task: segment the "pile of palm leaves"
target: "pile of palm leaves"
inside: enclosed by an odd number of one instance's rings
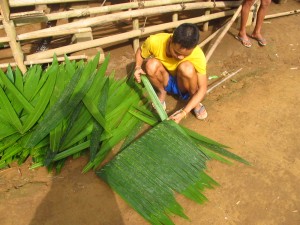
[[[148,221],[153,224],[174,224],[168,216],[175,214],[187,218],[174,196],[175,192],[179,193],[197,202],[201,203],[207,199],[203,194],[204,188],[210,188],[218,184],[204,172],[207,160],[214,159],[230,164],[229,158],[247,164],[249,162],[226,150],[227,147],[179,125],[169,120],[147,78],[142,76],[144,86],[137,85],[132,78],[119,80],[114,79],[113,74],[105,76],[109,58],[98,68],[99,54],[94,59],[86,63],[82,61],[76,62],[70,62],[66,56],[65,63],[59,64],[55,58],[52,64],[45,70],[37,65],[30,68],[25,75],[17,68],[13,70],[9,67],[6,74],[0,70],[0,168],[8,167],[12,162],[17,161],[20,165],[30,156],[33,162],[32,168],[43,166],[60,171],[66,159],[71,156],[78,157],[83,154],[89,153],[89,161],[83,169],[84,172],[101,167],[96,173],[105,181],[138,212]],[[102,163],[112,148],[126,138],[119,154],[103,167]],[[154,127],[139,138],[135,138],[143,122]],[[159,116],[146,106],[150,105],[145,95],[154,103]]]
[[[65,64],[60,64],[54,59],[53,63],[44,71],[40,65],[36,65],[28,69],[27,73],[23,75],[17,67],[14,71],[9,67],[6,74],[0,70],[0,168],[5,168],[15,161],[21,164],[31,155],[33,163],[32,168],[43,166],[60,170],[64,164],[66,158],[70,156],[77,157],[85,153],[88,148],[90,160],[84,169],[84,173],[94,167],[99,166],[111,149],[128,135],[141,121],[129,112],[130,108],[137,107],[141,108],[146,107],[141,103],[142,96],[135,88],[133,79],[115,80],[113,74],[107,77],[105,74],[109,60],[109,56],[98,69],[99,54],[93,60],[86,63],[82,61],[78,62],[70,62],[66,56]]]

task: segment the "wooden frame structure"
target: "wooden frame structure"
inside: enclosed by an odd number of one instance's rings
[[[0,28],[5,29],[6,37],[0,37],[0,43],[8,43],[10,47],[15,61],[12,65],[16,65],[20,68],[22,72],[26,72],[26,65],[36,63],[47,62],[52,58],[55,53],[58,56],[96,47],[103,47],[130,40],[133,40],[133,47],[135,52],[139,45],[139,39],[150,34],[168,29],[172,29],[185,22],[196,23],[203,23],[207,30],[208,21],[220,18],[234,15],[237,9],[240,5],[241,1],[204,2],[192,0],[167,0],[159,1],[155,0],[145,1],[137,1],[119,4],[87,8],[78,8],[61,12],[50,13],[46,13],[42,11],[30,11],[18,13],[11,13],[11,8],[18,7],[33,6],[39,4],[56,4],[62,1],[54,0],[2,0],[0,5],[1,7],[1,16],[2,26]],[[118,21],[122,20],[132,18],[132,30],[79,43],[71,44],[53,49],[27,55],[22,52],[21,42],[44,38],[51,37],[82,33],[91,32],[93,28]],[[63,19],[78,18],[82,19],[48,28],[43,29],[20,34],[17,34],[16,27],[30,23],[28,21],[35,23],[49,21],[55,21]],[[165,14],[172,14],[172,22],[165,23],[151,26],[144,26],[140,27],[139,18],[155,16]],[[185,12],[199,9],[207,10],[206,12],[196,17],[180,20],[178,14],[183,11]],[[66,0],[64,2],[86,2],[89,0]],[[212,9],[218,9],[214,14]]]

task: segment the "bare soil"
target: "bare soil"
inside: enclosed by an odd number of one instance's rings
[[[221,185],[213,190],[206,190],[205,194],[209,201],[202,205],[190,201],[181,196],[177,197],[190,221],[177,217],[171,217],[177,225],[296,225],[300,224],[300,90],[300,14],[266,20],[263,26],[263,33],[268,42],[268,46],[260,47],[254,39],[250,49],[244,47],[232,36],[238,33],[233,26],[214,53],[208,64],[208,76],[230,73],[242,68],[239,73],[212,91],[203,102],[206,106],[209,116],[205,121],[197,121],[191,113],[181,124],[201,134],[231,147],[231,151],[241,156],[254,165],[248,166],[238,163],[229,166],[215,161],[208,162],[207,172]],[[92,172],[85,174],[80,173],[87,160],[83,157],[78,159],[69,159],[59,176],[51,173],[44,168],[29,171],[30,159],[24,164],[0,171],[0,224],[5,225],[144,225],[149,224]],[[110,70],[115,69],[116,75],[122,77],[130,71],[134,60],[132,47],[128,43],[107,49],[111,54]],[[299,9],[299,1],[289,0],[284,4],[271,4],[268,14],[283,12]],[[170,113],[185,104],[168,95],[167,100],[167,111]],[[207,51],[208,45],[203,50]]]

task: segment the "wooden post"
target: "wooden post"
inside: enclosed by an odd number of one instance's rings
[[[93,37],[92,30],[90,27],[90,31],[78,33],[77,32],[73,34],[71,41],[72,44],[75,43],[83,42],[93,40]],[[82,7],[82,5],[78,3],[74,3],[71,5],[72,9],[77,9],[81,7]],[[78,21],[82,20],[82,18],[75,18],[70,20],[72,21],[70,22]],[[88,9],[89,7],[87,4],[86,8]],[[88,15],[85,17],[87,18],[90,16]]]
[[[139,47],[139,38],[137,37],[138,38],[134,38],[133,43],[133,47],[135,53]],[[134,19],[132,23],[133,23],[133,30],[138,30],[139,28],[139,19]]]
[[[178,13],[173,13],[172,16],[172,20],[173,22],[178,21],[179,18]]]
[[[140,44],[138,36],[137,38],[134,38],[133,41],[133,45],[134,53],[136,52],[139,47]],[[135,30],[139,29],[139,20],[140,19],[136,18],[134,20],[133,18],[132,24],[133,26],[133,30]],[[134,0],[134,2],[137,2],[137,0]]]
[[[176,13],[173,13],[172,16],[172,22],[177,22],[179,19],[179,15],[176,11]],[[166,30],[170,33],[173,33],[173,29],[169,29],[171,30]]]
[[[9,40],[9,44],[13,55],[16,62],[23,74],[27,71],[26,67],[24,64],[24,56],[19,42],[16,41],[16,37],[17,37],[15,28],[14,24],[10,19],[9,14],[10,16],[10,11],[9,7],[8,2],[7,0],[1,0],[0,4],[1,6],[1,14],[3,15],[3,19],[2,22],[6,33]]]
[[[208,31],[208,29],[209,23],[207,22],[206,21],[203,25],[203,30],[204,32]],[[210,14],[210,10],[209,9],[205,11],[205,15],[209,15]],[[211,0],[208,0],[208,2],[211,2]]]

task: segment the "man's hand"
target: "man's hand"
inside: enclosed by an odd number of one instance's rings
[[[185,110],[183,109],[181,109],[177,111],[168,118],[176,122],[177,123],[178,123],[184,118],[186,118],[187,114]]]
[[[145,74],[145,73],[141,67],[136,67],[134,73],[134,75],[136,82],[140,83],[141,81],[141,74]]]

